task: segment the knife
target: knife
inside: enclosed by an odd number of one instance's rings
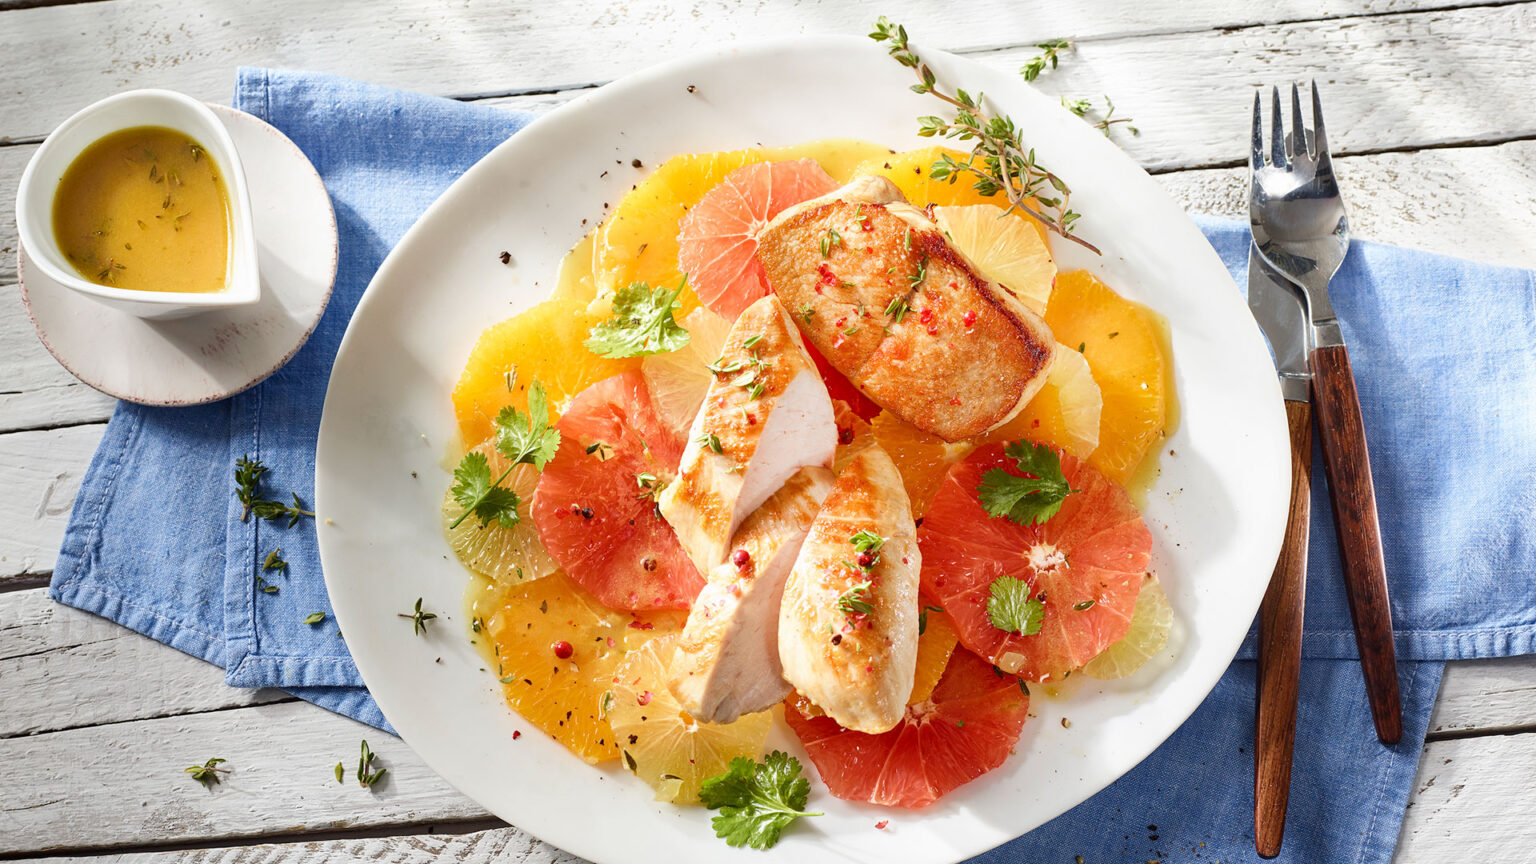
[[[1311,442],[1310,367],[1311,331],[1309,314],[1302,293],[1264,259],[1250,242],[1248,286],[1248,306],[1272,347],[1289,427],[1292,481],[1287,524],[1280,554],[1259,612],[1255,734],[1254,817],[1256,851],[1263,858],[1278,856],[1282,844],[1294,748],[1304,603],[1310,500]]]

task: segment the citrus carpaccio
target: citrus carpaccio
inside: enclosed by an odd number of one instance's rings
[[[784,715],[833,795],[842,799],[918,809],[1002,764],[1017,741],[1028,712],[1029,697],[1016,676],[997,673],[992,666],[964,649],[954,651],[930,699],[910,706],[895,729],[876,735],[847,730],[827,716],[807,716],[787,702]]]
[[[1086,463],[1058,449],[1063,474],[1072,489],[1056,515],[1042,525],[1019,525],[1007,519],[990,517],[978,502],[977,489],[986,471],[999,468],[1014,476],[1024,476],[1014,459],[1005,456],[1001,443],[983,446],[950,469],[928,509],[918,535],[922,556],[921,591],[941,605],[955,624],[962,644],[987,660],[1028,680],[1040,681],[1076,669],[1126,634],[1150,557],[1151,535],[1125,491]],[[1004,631],[992,625],[986,606],[993,581],[1007,575],[1027,582],[1032,595],[1043,602],[1044,616],[1040,630],[1030,637]]]
[[[700,300],[711,310],[733,321],[745,308],[768,293],[767,281],[761,264],[756,260],[757,234],[768,221],[790,206],[834,190],[838,184],[812,159],[751,164],[733,170],[694,205],[680,223],[678,237],[678,262]]]
[[[682,435],[665,424],[654,407],[644,376],[636,370],[602,380],[576,395],[556,426],[562,437],[558,455],[546,465],[534,495],[533,515],[539,536],[550,556],[569,575],[606,606],[617,609],[687,608],[705,582],[679,544],[672,528],[659,516],[652,495],[673,478],[685,444]]]

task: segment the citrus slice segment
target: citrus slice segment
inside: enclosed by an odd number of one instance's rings
[[[732,171],[744,165],[764,161],[767,157],[763,151],[749,149],[674,156],[664,162],[621,199],[599,230],[595,243],[595,282],[598,295],[609,295],[635,281],[671,288],[681,281],[683,272],[679,269],[677,239],[681,220],[694,205]],[[691,289],[685,289],[679,299],[684,315],[699,302]]]
[[[662,421],[652,401],[644,376],[636,370],[595,383],[574,398],[557,425],[562,438],[557,456],[547,464],[537,486],[532,509],[539,536],[552,559],[574,579],[606,605],[615,609],[687,608],[705,583],[655,505],[655,496],[674,478],[685,438]]]
[[[1089,458],[1089,463],[1117,483],[1126,484],[1165,432],[1168,420],[1167,365],[1154,313],[1125,299],[1084,270],[1060,273],[1044,318],[1058,341],[1082,353],[1103,399],[1098,445]]]
[[[970,259],[987,279],[1008,288],[1023,302],[1038,313],[1045,311],[1056,274],[1056,268],[1046,242],[1031,224],[1032,220],[1016,212],[1008,213],[996,205],[984,204],[958,207],[936,207],[933,211],[935,222],[955,246]]]
[[[1001,442],[1025,439],[1061,447],[1079,458],[1087,458],[1097,449],[1103,408],[1103,396],[1083,355],[1073,348],[1057,343],[1054,362],[1044,386],[1014,419],[987,436],[988,442]]]
[[[445,492],[442,508],[442,517],[449,542],[460,562],[472,570],[489,577],[499,585],[511,585],[543,577],[558,569],[540,541],[531,516],[531,504],[540,473],[532,465],[524,464],[516,467],[504,483],[516,493],[520,500],[517,510],[518,521],[508,527],[497,520],[483,525],[472,513],[455,527],[449,527],[465,513],[450,491]],[[471,449],[485,456],[493,478],[500,477],[507,467],[507,461],[489,440]]]
[[[607,716],[628,768],[656,791],[655,799],[680,805],[699,804],[698,791],[704,780],[724,772],[734,757],[759,758],[772,721],[771,711],[748,714],[729,724],[699,723],[683,710],[667,687],[667,669],[678,637],[670,635],[651,640],[627,656],[613,675]]]
[[[1156,578],[1149,575],[1137,597],[1129,628],[1125,636],[1108,646],[1104,651],[1084,665],[1083,672],[1090,677],[1103,680],[1123,678],[1133,673],[1165,648],[1173,620],[1173,611],[1166,594]]]
[[[491,436],[495,417],[508,404],[526,410],[527,388],[534,379],[543,384],[552,413],[559,414],[574,395],[599,380],[640,366],[639,358],[609,359],[592,354],[584,345],[591,327],[602,318],[587,312],[584,304],[574,300],[549,300],[484,330],[471,352],[451,397],[464,443],[483,441]]]
[[[743,310],[768,293],[766,274],[756,257],[758,232],[776,215],[793,204],[830,192],[838,185],[814,160],[803,159],[794,161],[753,163],[733,170],[694,205],[680,223],[677,242],[679,266],[687,276],[701,302],[728,320],[734,320]]]
[[[1060,453],[1062,474],[1075,492],[1066,496],[1057,514],[1041,525],[1024,525],[989,516],[978,501],[977,489],[985,472],[998,468],[1013,476],[1024,476],[1000,444],[988,444],[950,470],[928,510],[918,535],[922,556],[922,592],[942,606],[955,625],[962,644],[993,663],[1028,680],[1046,680],[1080,667],[1128,632],[1137,594],[1150,559],[1151,535],[1125,491],[1071,453]],[[1006,576],[1027,582],[1031,595],[1043,603],[1043,621],[1037,634],[1025,636],[996,628],[989,617],[988,602],[993,581]]]
[[[602,702],[627,647],[635,647],[655,636],[680,631],[684,618],[679,612],[657,612],[632,615],[608,609],[562,573],[507,589],[483,626],[493,640],[497,671],[506,701],[515,712],[591,764],[617,757],[619,753],[609,721],[602,714]]]
[[[712,376],[707,367],[718,359],[732,323],[707,309],[700,307],[687,314],[679,322],[690,334],[688,345],[677,351],[651,355],[643,358],[641,367],[648,383],[652,398],[663,422],[680,435],[686,435],[707,393]]]
[[[937,436],[919,429],[889,412],[881,412],[871,423],[875,439],[891,457],[901,475],[912,506],[914,517],[922,518],[951,465],[963,458],[973,446],[966,442],[949,443]]]
[[[929,700],[909,706],[901,722],[890,731],[876,735],[846,730],[828,716],[806,716],[787,703],[784,715],[833,795],[848,800],[911,808],[925,807],[955,788],[1003,764],[1017,741],[1028,712],[1029,696],[1015,676],[995,674],[993,667],[966,650],[955,650]]]
[[[917,704],[929,700],[958,644],[958,635],[948,618],[921,597],[919,602],[925,604],[920,616],[920,630],[914,686],[908,704]]]

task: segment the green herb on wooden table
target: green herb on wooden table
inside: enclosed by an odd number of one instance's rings
[[[219,768],[218,765],[227,761],[222,758],[211,758],[201,765],[193,765],[185,768],[184,772],[190,775],[196,781],[208,788],[221,782],[220,773],[229,774],[231,769]]]

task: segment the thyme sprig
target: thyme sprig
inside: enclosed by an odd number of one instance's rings
[[[397,613],[397,617],[408,619],[413,622],[413,634],[418,635],[423,635],[427,628],[427,622],[438,617],[435,613],[422,611],[423,598],[419,597],[415,603],[414,613]]]
[[[1039,43],[1034,47],[1041,49],[1042,53],[1029,60],[1020,68],[1019,72],[1026,81],[1033,81],[1048,67],[1055,70],[1058,66],[1059,56],[1063,51],[1070,50],[1074,45],[1071,41],[1058,39]]]
[[[235,478],[237,485],[237,497],[243,507],[241,521],[245,522],[253,513],[257,518],[275,522],[284,517],[288,518],[288,527],[292,527],[304,516],[314,516],[314,512],[303,509],[303,503],[294,492],[291,505],[262,498],[259,489],[261,477],[269,469],[258,459],[254,460],[243,454],[236,462]]]
[[[360,757],[356,777],[361,787],[366,788],[371,788],[386,775],[387,769],[382,767],[371,771],[375,755],[364,738],[361,742]]]
[[[911,49],[905,28],[881,16],[868,36],[875,41],[889,44],[889,54],[902,65],[914,70],[920,81],[910,88],[916,93],[932,95],[955,109],[952,119],[935,116],[920,117],[918,134],[923,137],[939,137],[973,144],[970,158],[962,162],[944,153],[930,167],[930,179],[954,182],[966,174],[974,176],[973,189],[987,198],[1002,192],[1009,202],[1008,211],[1018,210],[1036,219],[1053,232],[1098,254],[1098,247],[1072,234],[1073,225],[1082,215],[1069,208],[1070,188],[1066,182],[1037,161],[1033,148],[1025,148],[1016,125],[1008,115],[992,116],[983,109],[984,93],[971,94],[958,87],[952,95],[939,88],[934,71]]]
[[[200,783],[206,788],[219,784],[221,780],[219,773],[228,774],[231,769],[216,767],[221,763],[227,762],[222,758],[211,758],[201,765],[193,765],[184,769],[185,773],[191,775],[192,779]]]

